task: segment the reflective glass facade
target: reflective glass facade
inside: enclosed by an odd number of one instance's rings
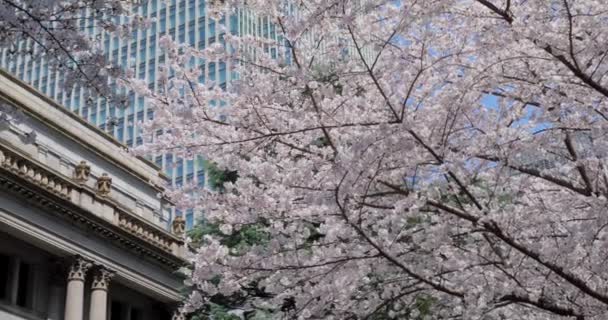
[[[102,41],[107,58],[115,63],[125,67],[134,68],[135,74],[149,83],[150,88],[157,89],[156,77],[158,66],[165,61],[164,55],[159,49],[159,38],[168,34],[181,43],[185,42],[202,49],[216,42],[222,42],[224,30],[236,34],[247,34],[275,38],[274,29],[267,19],[254,17],[246,9],[217,21],[207,17],[205,0],[152,0],[138,7],[138,14],[152,19],[151,29],[137,30],[129,41],[102,34]],[[118,108],[101,99],[92,103],[85,103],[87,98],[82,89],[74,88],[69,96],[61,90],[62,73],[51,71],[43,59],[33,60],[25,56],[7,56],[7,49],[1,49],[0,54],[0,67],[12,73],[88,121],[114,136],[119,141],[130,147],[142,144],[138,126],[141,121],[154,117],[154,111],[147,108],[144,99],[132,94],[127,108]],[[205,170],[203,157],[199,156],[191,160],[180,159],[170,154],[152,155],[149,157],[170,176],[172,185],[177,186],[196,180],[199,185],[205,186],[208,179]],[[215,62],[193,61],[205,69],[199,81],[214,81],[224,87],[233,78],[224,62]],[[93,34],[98,34],[93,19],[82,19],[81,28]],[[184,214],[190,228],[202,213],[189,211]],[[24,42],[20,46],[28,44]]]
[[[216,42],[223,42],[224,32],[274,39],[278,43],[282,43],[275,27],[267,18],[255,16],[249,10],[240,10],[217,21],[206,16],[206,0],[151,0],[138,7],[138,14],[152,19],[151,28],[136,31],[129,41],[101,34],[106,57],[118,65],[133,69],[138,78],[146,80],[151,89],[158,89],[156,79],[159,65],[165,61],[164,55],[159,49],[159,39],[165,35],[171,35],[173,39],[203,49]],[[75,87],[69,96],[60,90],[63,79],[61,73],[52,72],[44,60],[33,60],[26,56],[12,57],[7,56],[8,49],[1,49],[0,54],[0,67],[16,75],[59,103],[106,132],[110,133],[119,141],[130,147],[142,144],[138,126],[142,120],[154,118],[154,111],[147,108],[144,99],[133,94],[129,96],[127,108],[118,108],[101,99],[87,104],[85,91]],[[178,186],[194,181],[202,186],[207,186],[208,178],[202,155],[190,160],[181,159],[171,154],[150,155],[150,159],[163,169],[171,179],[172,186]],[[214,81],[224,88],[235,76],[228,71],[230,67],[223,62],[215,61],[192,61],[205,70],[199,78],[199,82]],[[271,46],[265,49],[273,58],[284,57],[289,64],[290,56],[284,46]],[[194,211],[180,212],[174,209],[171,215],[184,214],[189,229],[202,216],[201,212]],[[95,34],[99,33],[96,28],[94,19],[82,19],[81,24],[82,30]],[[285,1],[285,10],[298,18],[297,8],[292,1]],[[355,52],[345,48],[345,58]],[[371,54],[364,49],[366,57]],[[309,33],[309,37],[314,38],[314,33]],[[346,41],[338,39],[333,41]]]

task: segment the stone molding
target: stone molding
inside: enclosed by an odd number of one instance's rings
[[[80,185],[67,178],[53,172],[36,163],[36,161],[23,156],[3,145],[0,145],[0,188],[16,193],[24,197],[34,204],[46,208],[47,212],[64,217],[75,222],[83,228],[91,231],[105,238],[119,243],[128,249],[147,256],[165,265],[175,268],[182,266],[185,262],[182,257],[185,249],[183,240],[151,223],[133,213],[129,212],[109,198],[97,195],[96,191],[84,185]],[[78,200],[85,196],[102,207],[108,209],[112,218],[105,217],[92,213],[89,208],[82,207]],[[51,197],[46,196],[28,186],[28,183],[49,192]],[[10,173],[13,177],[1,174],[3,172]],[[14,178],[19,178],[26,181],[21,182]]]
[[[73,261],[69,268],[68,277],[68,281],[75,280],[79,280],[84,281],[86,276],[87,271],[93,266],[92,262],[80,256],[76,256]]]
[[[27,113],[45,124],[84,146],[94,151],[109,161],[160,191],[164,190],[161,182],[170,180],[154,163],[140,156],[124,158],[115,155],[117,149],[126,150],[126,146],[107,133],[88,122],[43,94],[36,89],[4,70],[0,69],[0,99]],[[90,141],[83,136],[95,137],[94,141]]]
[[[179,290],[182,286],[183,277],[178,274],[170,273],[171,275],[182,280],[170,284],[171,279],[166,279],[160,280],[150,276],[148,267],[140,268],[133,268],[119,260],[112,260],[96,251],[90,251],[86,248],[81,247],[78,243],[72,242],[50,231],[31,224],[27,221],[25,221],[19,216],[0,209],[0,224],[6,225],[10,228],[27,235],[36,241],[44,242],[60,252],[62,256],[71,256],[80,255],[116,271],[117,275],[123,281],[134,284],[137,290],[166,302],[178,302],[184,299]],[[67,264],[66,269],[62,272],[58,272],[62,278],[61,284],[64,285],[67,277]],[[59,260],[65,263],[65,260],[61,259]]]
[[[153,244],[159,247],[168,252],[172,252],[172,241],[169,239],[154,231],[147,228],[144,223],[140,219],[136,218],[132,215],[126,214],[119,212],[118,217],[118,225],[122,228],[128,232]]]
[[[6,170],[10,171],[41,187],[46,189],[64,199],[70,199],[71,195],[71,191],[70,184],[65,182],[57,175],[50,173],[41,167],[36,165],[22,157],[16,155],[5,150],[0,149],[0,166]]]

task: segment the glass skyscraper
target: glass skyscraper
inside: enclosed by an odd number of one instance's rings
[[[150,28],[137,30],[128,41],[120,38],[101,34],[106,56],[110,61],[123,67],[131,68],[140,79],[146,80],[150,88],[157,89],[157,69],[165,60],[165,56],[159,49],[159,39],[167,34],[180,43],[186,43],[199,49],[203,49],[214,43],[223,41],[223,33],[246,34],[270,38],[277,38],[274,27],[268,19],[256,17],[246,10],[241,10],[217,21],[207,16],[205,0],[151,0],[140,5],[137,9],[139,14],[149,18],[153,21]],[[10,55],[7,47],[0,52],[0,67],[10,72],[86,120],[112,135],[119,141],[130,147],[142,144],[138,126],[141,121],[154,117],[154,111],[147,108],[143,98],[131,93],[127,108],[118,108],[101,99],[91,102],[86,102],[85,90],[75,87],[69,95],[61,89],[62,73],[52,72],[43,58],[34,60],[26,56]],[[187,182],[196,181],[200,186],[205,186],[208,179],[202,155],[188,161],[169,154],[164,155],[151,155],[150,158],[167,173],[173,186],[179,186]],[[194,61],[205,70],[198,81],[213,81],[224,88],[232,77],[224,62],[214,61]],[[174,211],[172,215],[183,214],[189,229],[202,213],[189,210],[183,213]],[[95,35],[100,33],[96,28],[94,19],[82,19],[81,28]],[[18,46],[31,45],[26,42],[20,42]]]
[[[119,66],[133,70],[138,78],[145,80],[151,89],[158,90],[157,77],[159,65],[164,63],[165,57],[159,46],[159,39],[167,34],[180,43],[186,43],[199,49],[204,49],[217,42],[222,43],[224,32],[273,39],[280,45],[281,39],[275,27],[268,18],[255,16],[251,11],[243,9],[217,20],[208,17],[206,0],[148,0],[137,7],[137,13],[152,20],[151,28],[143,28],[134,32],[130,38],[126,40],[103,33],[96,27],[94,19],[82,19],[80,23],[82,30],[94,35],[101,35],[106,58]],[[10,72],[86,120],[115,137],[119,141],[131,148],[142,143],[138,126],[142,120],[154,118],[154,111],[147,108],[143,98],[133,94],[129,95],[128,108],[117,107],[101,99],[89,101],[84,89],[74,88],[69,95],[63,92],[61,84],[63,80],[62,74],[51,70],[43,58],[34,60],[24,55],[9,55],[9,47],[0,50],[0,67]],[[208,187],[208,177],[203,156],[198,156],[191,160],[182,159],[170,154],[150,155],[150,159],[163,169],[171,179],[171,184],[176,187],[194,181],[203,186]],[[204,70],[199,78],[199,82],[212,81],[224,88],[235,77],[223,61],[193,61]],[[177,214],[183,214],[189,229],[203,213],[190,210],[183,212],[173,210],[170,219]],[[267,47],[267,52],[273,59],[281,56],[289,60],[288,48],[277,46]],[[285,1],[285,10],[298,18],[298,8],[290,1]],[[345,59],[356,51],[344,48]],[[364,49],[366,58],[371,57],[371,50]],[[338,42],[350,43],[347,39],[333,39]],[[20,42],[19,46],[33,45],[27,42]],[[83,17],[87,17],[87,12],[83,12]],[[308,37],[314,38],[313,32]],[[125,23],[124,18],[119,23]]]

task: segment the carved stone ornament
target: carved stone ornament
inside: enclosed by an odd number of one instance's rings
[[[185,233],[185,221],[183,217],[181,216],[176,216],[173,221],[172,224],[172,231],[176,236],[183,237]]]
[[[90,173],[90,167],[87,163],[87,162],[83,160],[75,167],[74,172],[74,178],[78,183],[83,184],[87,182],[85,181],[88,181]]]
[[[97,192],[99,195],[104,196],[104,197],[109,195],[111,190],[112,180],[108,175],[107,173],[103,173],[101,177],[98,178],[97,183]]]
[[[102,267],[98,267],[93,274],[92,290],[107,290],[109,286],[110,280],[114,277],[115,273],[115,272],[112,271]]]
[[[177,310],[173,312],[172,320],[185,320],[185,315],[182,310]]]
[[[76,256],[73,262],[70,267],[68,274],[68,280],[80,280],[84,281],[87,271],[93,266],[92,262],[83,258],[79,256]]]

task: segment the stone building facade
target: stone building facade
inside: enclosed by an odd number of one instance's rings
[[[181,298],[183,279],[176,271],[186,263],[182,218],[169,225],[166,218],[171,205],[160,195],[167,178],[153,163],[127,153],[124,146],[102,131],[4,71],[0,71],[0,103],[3,117],[11,115],[11,121],[0,121],[0,320],[168,320],[178,316],[174,312]]]

